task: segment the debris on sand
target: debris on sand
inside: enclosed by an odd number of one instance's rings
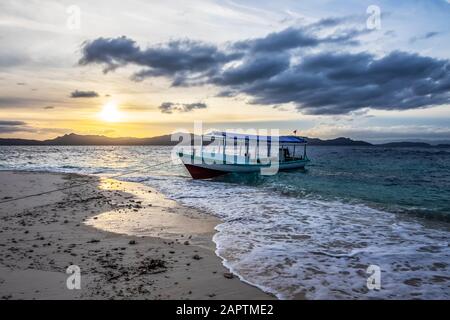
[[[138,268],[138,274],[141,275],[148,274],[152,274],[164,272],[167,270],[166,261],[158,259],[145,259]]]

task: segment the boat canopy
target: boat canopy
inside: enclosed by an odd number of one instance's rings
[[[278,144],[306,144],[307,140],[301,137],[295,136],[277,136],[279,137],[272,136],[252,135],[248,134],[236,133],[214,131],[205,135],[205,136],[219,138],[225,138],[227,137],[232,138],[253,140],[266,141],[270,142],[274,138],[278,138]]]

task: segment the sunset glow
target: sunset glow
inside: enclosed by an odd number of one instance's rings
[[[175,300],[170,304],[148,306],[172,318],[283,317],[297,300],[301,311],[306,300],[450,300],[450,0],[198,0],[130,1],[108,0],[0,0],[0,300]],[[217,301],[231,299],[238,301],[219,305]]]
[[[288,134],[295,130],[306,136],[327,139],[341,136],[375,142],[409,140],[449,141],[449,93],[445,86],[449,75],[442,73],[448,63],[450,49],[447,40],[449,3],[444,0],[405,2],[402,8],[384,0],[377,3],[384,15],[380,25],[371,26],[373,16],[366,11],[372,3],[329,1],[282,1],[280,5],[262,1],[240,5],[234,2],[201,0],[196,6],[175,0],[157,4],[139,0],[132,3],[76,0],[73,7],[54,0],[38,2],[7,2],[1,4],[0,93],[0,138],[47,139],[70,133],[145,137],[166,134],[183,129],[193,130],[193,121],[203,121],[205,129],[279,129],[281,133]],[[425,9],[427,13],[415,19],[406,19],[404,13]],[[106,5],[115,15],[100,19],[94,13],[101,13]],[[425,71],[413,73],[413,66]],[[149,29],[143,27],[149,21],[153,22]],[[45,11],[48,15],[34,15]],[[120,15],[120,24],[114,23]]]
[[[121,114],[116,103],[114,102],[109,102],[103,106],[101,111],[99,115],[102,120],[108,122],[117,122],[121,120]]]

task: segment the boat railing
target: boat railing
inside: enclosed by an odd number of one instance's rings
[[[233,139],[232,142],[227,144],[228,139],[218,140],[219,144],[204,143],[203,136],[199,145],[184,146],[177,154],[181,157],[190,157],[194,161],[207,162],[213,164],[241,164],[245,165],[256,164],[269,164],[274,160],[280,163],[307,160],[306,151],[306,140],[300,140],[301,142],[294,142],[290,141],[285,143],[278,143],[278,138],[275,145],[266,138],[264,139],[252,140],[252,145],[249,139]]]

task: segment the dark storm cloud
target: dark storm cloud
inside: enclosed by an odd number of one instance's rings
[[[25,125],[26,123],[22,121],[14,121],[0,120],[0,126],[16,126]]]
[[[217,97],[234,97],[239,93],[232,90],[222,90],[224,91],[220,91],[216,96]]]
[[[19,127],[2,126],[0,126],[0,134],[3,133],[11,133],[25,131],[23,130]]]
[[[249,57],[246,59],[238,66],[229,68],[222,72],[212,77],[212,81],[217,84],[226,86],[227,85],[236,85],[248,83],[251,83],[258,80],[272,77],[288,69],[290,57],[285,54],[279,54],[277,55],[258,55]]]
[[[347,29],[339,31],[339,34],[334,34],[324,37],[320,37],[308,30],[315,29],[320,29],[326,26],[333,26],[337,21],[331,18],[328,20],[320,20],[315,26],[311,25],[303,28],[295,28],[291,27],[278,32],[273,32],[262,38],[244,40],[234,43],[233,48],[237,50],[248,50],[254,52],[280,52],[297,48],[302,48],[315,47],[322,44],[328,44],[332,43],[344,45],[344,44],[353,45],[358,44],[358,41],[354,38],[371,31],[366,29],[362,30],[352,29]]]
[[[97,92],[93,91],[83,91],[75,90],[75,91],[71,93],[70,97],[73,98],[94,98],[99,96]]]
[[[204,103],[192,103],[188,104],[183,104],[183,112],[187,112],[191,111],[195,109],[203,109],[207,108],[207,105]]]
[[[440,34],[440,32],[432,31],[433,32],[428,32],[420,36],[417,36],[413,37],[410,39],[410,43],[413,43],[422,40],[426,40],[434,37]]]
[[[4,120],[0,120],[0,133],[9,133],[18,132],[29,131],[33,131],[33,128],[31,128],[27,126],[26,122],[21,121],[17,121],[11,120],[13,121]]]
[[[292,49],[298,47],[308,47],[317,46],[320,41],[318,38],[299,29],[295,28],[288,28],[279,32],[270,33],[266,37],[254,39],[250,39],[236,42],[233,47],[239,50],[264,51],[268,52],[275,51],[281,52],[280,51]]]
[[[128,64],[133,64],[141,66],[146,68],[133,75],[133,79],[139,81],[147,77],[166,76],[174,79],[173,85],[181,85],[186,84],[190,80],[194,80],[216,73],[218,68],[224,64],[240,57],[241,55],[237,53],[232,53],[228,54],[220,51],[216,46],[196,41],[185,40],[175,41],[171,41],[166,44],[143,49],[138,46],[135,41],[125,37],[118,38],[100,38],[90,42],[86,42],[83,47],[83,56],[78,63],[85,65],[95,63],[105,65],[104,72],[107,72]]]
[[[172,114],[174,111],[179,112],[188,112],[192,111],[196,109],[204,109],[208,106],[204,103],[199,102],[195,103],[189,103],[183,104],[168,102],[163,102],[159,107],[160,111],[163,113]]]
[[[163,102],[159,107],[159,108],[162,113],[166,113],[168,114],[172,113],[173,108],[177,105],[176,104],[169,102]]]
[[[316,22],[309,25],[308,27],[311,29],[321,29],[325,27],[334,27],[339,25],[345,22],[350,17],[328,17],[326,18],[320,19],[320,20]]]
[[[424,35],[424,38],[427,39],[431,38],[440,34],[440,32],[438,32],[432,31],[434,32],[429,32]]]
[[[263,38],[243,40],[232,44],[228,50],[220,50],[217,46],[197,41],[186,40],[170,41],[165,44],[153,46],[145,49],[140,48],[134,40],[123,36],[116,38],[100,38],[84,43],[82,49],[82,57],[79,61],[80,65],[97,64],[103,65],[105,73],[126,65],[132,64],[144,67],[145,68],[135,73],[132,77],[135,81],[140,81],[148,77],[154,77],[163,76],[172,78],[175,86],[203,83],[207,79],[217,74],[226,63],[248,57],[249,53],[262,52],[266,54],[270,52],[280,52],[301,47],[314,47],[324,43],[351,44],[357,43],[355,38],[365,32],[352,29],[341,31],[339,35],[332,35],[322,38],[318,37],[312,32],[298,28],[288,28],[279,32],[272,33]],[[327,23],[324,19],[323,24],[331,24],[331,19]],[[266,63],[270,57],[265,57]]]
[[[139,54],[140,50],[134,41],[123,36],[118,38],[99,38],[93,41],[88,41],[83,44],[83,55],[79,62],[82,65],[95,63],[107,65],[104,70],[105,73],[127,63],[135,58]]]
[[[172,41],[165,44],[142,49],[131,39],[124,37],[113,39],[101,38],[85,43],[80,63],[84,65],[94,63],[105,65],[105,72],[131,63],[145,68],[133,75],[135,80],[142,80],[147,77],[163,76],[172,80],[172,85],[194,85],[213,84],[220,88],[218,96],[231,97],[242,93],[252,97],[251,103],[267,105],[280,105],[290,103],[296,106],[297,110],[309,114],[343,114],[364,108],[388,110],[402,110],[427,107],[449,103],[450,77],[449,61],[403,52],[392,52],[382,57],[377,57],[368,53],[349,53],[341,50],[347,46],[357,44],[357,37],[369,31],[350,29],[344,29],[323,37],[317,36],[313,30],[337,26],[341,22],[338,18],[320,21],[303,29],[291,28],[272,33],[264,37],[231,43],[227,47],[220,49],[216,46],[194,41]],[[161,105],[160,109],[162,113],[185,112],[192,110],[186,105],[167,102]],[[319,53],[295,49],[317,47],[321,45]],[[340,52],[326,46],[338,43]]]
[[[254,97],[253,103],[262,104],[273,104],[294,103],[299,111],[309,114],[342,114],[363,108],[369,108],[387,110],[403,110],[450,103],[450,66],[448,60],[440,60],[402,52],[394,52],[378,60],[370,54],[344,54],[324,53],[306,57],[301,63],[278,75],[269,79],[262,79],[249,86],[241,87],[240,90]]]

